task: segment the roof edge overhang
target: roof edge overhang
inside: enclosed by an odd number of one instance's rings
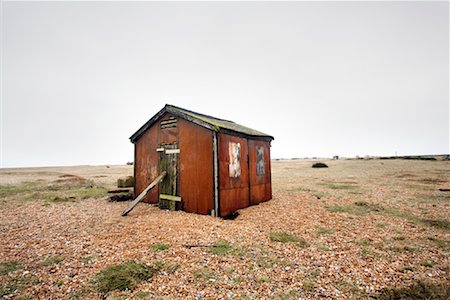
[[[270,141],[274,140],[274,137],[273,137],[269,135],[251,135],[225,128],[221,128],[220,131],[220,133],[228,134],[230,135],[237,136],[245,138],[257,140]]]
[[[129,138],[132,143],[135,143],[145,132],[148,129],[160,119],[164,114],[169,113],[173,115],[184,119],[200,126],[216,132],[221,132],[233,135],[236,135],[259,140],[263,140],[270,141],[275,139],[271,135],[262,136],[264,135],[258,136],[250,135],[217,126],[197,118],[187,113],[182,112],[178,107],[166,104],[162,109],[149,120],[140,128]],[[194,113],[200,115],[202,114]]]
[[[161,118],[164,114],[169,113],[175,116],[180,117],[186,120],[194,123],[198,125],[217,132],[220,130],[219,128],[201,120],[195,118],[187,114],[181,112],[174,107],[170,105],[166,104],[163,108],[148,121],[129,138],[132,143],[133,143],[149,128]]]

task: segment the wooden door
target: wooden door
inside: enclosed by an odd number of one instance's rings
[[[167,174],[163,180],[160,184],[159,189],[159,206],[161,209],[178,210],[182,209],[181,204],[181,197],[179,197],[179,155],[180,151],[177,144],[172,144],[168,145],[162,145],[159,147],[160,153],[160,173],[166,170]]]

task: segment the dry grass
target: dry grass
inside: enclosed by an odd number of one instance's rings
[[[0,170],[2,185],[0,189],[0,232],[0,295],[5,298],[62,299],[100,299],[106,295],[110,299],[211,299],[220,298],[253,299],[342,298],[404,299],[448,299],[449,269],[448,265],[449,237],[450,193],[440,192],[439,188],[450,188],[450,166],[448,161],[368,160],[353,160],[325,161],[329,168],[311,169],[312,161],[272,161],[273,200],[242,210],[236,220],[226,220],[180,212],[169,212],[141,203],[126,218],[119,215],[128,203],[109,203],[104,196],[105,189],[116,186],[118,178],[131,175],[133,166],[88,167]],[[137,275],[138,280],[126,283],[132,276],[127,275],[117,283],[108,276],[111,267],[131,261],[140,263],[120,269]],[[104,288],[97,284],[100,277],[107,279]],[[183,245],[207,245],[203,247],[188,248]],[[159,271],[149,275],[147,268]]]

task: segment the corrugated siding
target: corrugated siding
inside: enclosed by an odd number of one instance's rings
[[[213,133],[209,130],[194,124],[183,119],[179,118],[178,121],[179,137],[180,159],[180,195],[183,199],[184,209],[187,212],[203,214],[209,214],[213,208]]]
[[[135,196],[139,195],[159,174],[159,156],[156,150],[158,143],[158,136],[159,126],[153,126],[146,131],[135,143],[135,181],[136,179],[135,188]],[[156,187],[150,191],[144,199],[143,202],[152,203],[158,203],[158,187]]]
[[[180,150],[179,163],[179,194],[182,198],[184,209],[187,212],[203,214],[209,214],[214,207],[213,168],[213,132],[203,127],[181,118],[173,119],[172,115],[166,113],[149,128],[142,135],[135,143],[135,171],[136,185],[135,192],[136,196],[146,188],[159,174],[159,153],[155,150],[162,144],[177,144]],[[261,140],[254,140],[223,133],[218,133],[219,161],[219,185],[220,215],[224,217],[240,209],[272,199],[270,153],[270,142]],[[230,143],[240,143],[240,173],[237,177],[236,169],[232,169],[237,178],[230,176]],[[158,186],[145,197],[144,201],[150,203],[158,203]],[[257,149],[263,149],[264,165],[264,174],[261,174],[261,162],[257,168],[258,162]]]
[[[226,216],[239,209],[249,206],[249,184],[248,161],[248,155],[247,140],[243,138],[221,133],[218,137],[219,141],[219,177],[220,211],[220,216]],[[240,143],[240,176],[236,178],[230,177],[229,167],[230,163],[229,148],[229,143]]]
[[[250,201],[251,205],[259,204],[261,202],[267,201],[272,198],[271,183],[271,174],[270,151],[270,143],[264,141],[252,140],[248,140],[249,156],[249,163],[250,185]],[[264,174],[258,174],[257,169],[257,149],[263,149],[264,155]]]

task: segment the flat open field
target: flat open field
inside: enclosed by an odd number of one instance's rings
[[[311,161],[272,161],[273,200],[242,210],[234,221],[180,212],[163,211],[151,205],[140,204],[126,217],[119,216],[129,202],[107,202],[106,189],[114,187],[118,177],[132,174],[132,166],[0,169],[0,294],[5,299],[98,299],[235,299],[364,298],[397,299],[401,298],[450,299],[449,285],[450,217],[450,193],[439,189],[450,189],[450,161],[376,160],[348,160],[324,161],[330,168],[314,169]],[[116,287],[129,290],[112,290]]]

